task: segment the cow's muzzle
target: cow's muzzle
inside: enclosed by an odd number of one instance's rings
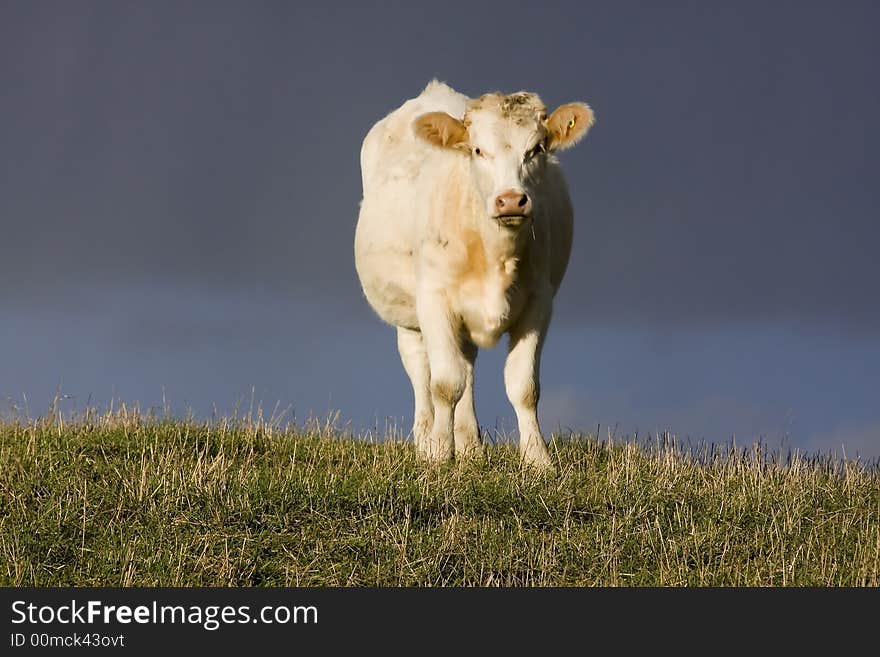
[[[521,191],[512,189],[501,193],[495,198],[494,207],[495,211],[494,218],[503,226],[512,228],[520,226],[531,218],[532,210],[532,202],[528,195]]]

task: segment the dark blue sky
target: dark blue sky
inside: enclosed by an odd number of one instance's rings
[[[299,419],[337,409],[357,426],[410,421],[410,393],[390,329],[373,316],[360,292],[353,266],[352,241],[360,194],[359,147],[368,127],[436,76],[471,96],[490,90],[536,90],[549,106],[580,99],[594,106],[598,124],[582,144],[562,156],[576,210],[575,246],[544,355],[542,416],[545,426],[586,430],[617,425],[618,434],[666,430],[691,439],[787,442],[792,446],[880,456],[880,275],[878,205],[880,87],[876,82],[878,9],[870,3],[424,3],[300,7],[298,3],[58,2],[4,2],[0,21],[0,400],[41,414],[57,389],[70,396],[68,407],[121,399],[148,407],[166,398],[179,413],[189,404],[201,416],[255,398],[269,408],[290,406]],[[476,406],[483,426],[513,428],[501,381],[503,347],[480,354]]]

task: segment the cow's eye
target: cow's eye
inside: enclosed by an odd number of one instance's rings
[[[474,148],[474,155],[478,156],[482,156],[482,152],[480,148],[478,147],[476,148]]]

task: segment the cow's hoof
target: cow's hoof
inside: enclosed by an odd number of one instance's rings
[[[454,444],[451,435],[448,440],[444,439],[437,439],[429,436],[422,444],[423,449],[417,453],[420,459],[427,464],[437,465],[449,462],[453,459],[454,453]]]
[[[480,457],[484,455],[484,447],[479,438],[479,433],[475,430],[461,430],[455,432],[455,459],[470,459]]]
[[[556,468],[543,439],[529,440],[529,444],[524,447],[521,452],[521,456],[523,465],[538,472],[551,474],[556,472]]]
[[[479,443],[478,443],[461,450],[456,449],[455,456],[456,462],[460,464],[471,464],[475,462],[478,462],[485,458],[486,454],[485,446]]]
[[[545,458],[533,459],[523,456],[522,462],[524,467],[531,471],[544,475],[552,475],[557,473],[557,469],[555,465],[549,457]]]
[[[427,466],[439,466],[453,462],[453,455],[451,454],[447,455],[443,453],[436,455],[431,455],[427,453],[419,456],[420,461]]]

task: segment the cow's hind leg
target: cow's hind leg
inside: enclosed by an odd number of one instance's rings
[[[455,454],[456,458],[475,456],[482,453],[482,447],[480,439],[478,422],[476,416],[474,402],[474,366],[478,350],[474,344],[468,344],[463,347],[463,355],[465,359],[465,390],[455,409],[454,422],[454,432]]]
[[[427,437],[432,428],[434,420],[434,413],[430,387],[430,372],[428,359],[421,332],[417,330],[397,327],[398,348],[404,367],[411,381],[414,394],[414,416],[413,431],[414,441],[417,453],[421,457],[425,457]]]

